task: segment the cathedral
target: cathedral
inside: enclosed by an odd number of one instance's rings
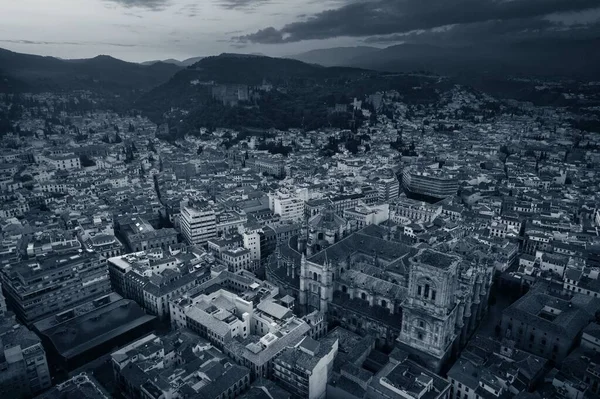
[[[297,299],[297,312],[308,313],[317,310],[323,313],[331,325],[339,325],[361,334],[370,334],[376,337],[380,346],[399,346],[432,370],[439,371],[449,357],[458,352],[465,344],[486,312],[493,271],[492,261],[484,256],[462,256],[446,250],[408,245],[391,240],[387,228],[371,225],[353,233],[335,235],[322,250],[313,252],[317,247],[310,248],[310,235],[293,237],[285,244],[278,247],[267,267],[267,279],[279,287],[282,293],[291,295]],[[312,228],[312,234],[318,234],[318,228]]]
[[[303,223],[300,236],[298,238],[298,250],[308,256],[310,256],[336,243],[348,235],[351,231],[355,230],[355,224],[349,222],[342,217],[336,214],[332,206],[330,205]]]

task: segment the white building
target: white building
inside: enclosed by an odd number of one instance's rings
[[[242,235],[243,241],[243,245],[246,250],[250,251],[251,256],[251,260],[259,262],[261,258],[260,239],[260,235],[258,231],[245,231]]]
[[[186,241],[191,245],[203,245],[207,243],[209,239],[215,238],[217,235],[216,227],[217,221],[215,212],[208,203],[188,202],[183,201],[181,205],[180,224],[182,233]]]
[[[298,222],[302,220],[304,216],[304,202],[298,197],[289,193],[278,191],[274,193],[269,193],[269,207],[274,213],[279,215],[282,222],[291,221]]]
[[[48,156],[47,158],[50,164],[51,164],[60,170],[72,170],[81,168],[80,159],[77,155],[73,154],[68,154],[64,155],[60,155]]]
[[[343,215],[345,219],[350,221],[355,220],[357,224],[357,228],[359,229],[372,224],[378,225],[388,220],[390,213],[389,208],[389,204],[384,204],[377,206],[361,206],[345,209]]]

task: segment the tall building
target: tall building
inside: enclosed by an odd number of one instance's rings
[[[36,334],[16,322],[14,317],[1,317],[0,322],[0,356],[0,398],[23,398],[30,397],[52,385],[45,352],[40,340]]]
[[[44,256],[33,259],[27,260],[3,268],[1,275],[7,304],[20,320],[29,325],[38,320],[55,314],[106,294],[112,290],[106,265],[98,254],[90,253],[71,254]]]
[[[249,230],[242,233],[243,240],[243,244],[244,248],[250,251],[252,261],[256,261],[260,262],[261,256],[261,238],[258,230]]]
[[[395,175],[391,172],[391,176],[386,178],[381,178],[377,183],[378,201],[381,203],[389,202],[399,197],[400,191],[400,184],[398,180]]]
[[[217,221],[215,212],[208,202],[189,201],[182,203],[180,219],[181,231],[188,244],[193,245],[202,245],[207,244],[208,240],[217,236],[217,232],[216,227]]]
[[[462,318],[458,313],[461,306],[457,306],[456,293],[460,287],[458,279],[458,274],[461,258],[430,250],[424,250],[411,259],[407,299],[404,304],[402,315],[402,331],[398,341],[408,346],[419,350],[436,359],[436,363],[442,363],[449,355],[452,345],[457,337],[455,327],[457,317]]]
[[[280,220],[283,222],[290,222],[288,221],[297,222],[302,221],[304,217],[304,201],[296,196],[290,193],[279,191],[269,194],[269,206],[272,211],[280,216]]]
[[[440,200],[457,195],[459,183],[457,178],[441,169],[422,170],[417,167],[412,166],[404,169],[403,174],[403,185],[408,195],[426,199]]]
[[[332,374],[333,363],[338,351],[338,339],[329,337],[316,341],[310,337],[306,337],[294,347],[290,347],[283,350],[274,361],[274,379],[285,389],[297,397],[315,399],[322,399],[326,397],[327,383]]]

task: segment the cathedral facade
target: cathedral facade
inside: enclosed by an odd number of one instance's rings
[[[351,234],[317,253],[307,256],[302,240],[292,239],[284,249],[280,247],[267,268],[268,279],[279,286],[282,291],[296,297],[300,310],[307,313],[317,310],[325,315],[330,324],[339,325],[361,334],[370,334],[376,337],[380,346],[400,346],[432,370],[439,370],[450,356],[461,348],[475,329],[486,311],[489,292],[493,274],[493,266],[482,257],[471,259],[455,254],[430,248],[418,248],[389,240],[386,229],[376,226],[370,226]]]

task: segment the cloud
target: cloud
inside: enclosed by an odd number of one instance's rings
[[[152,11],[161,11],[167,8],[171,4],[171,0],[103,0],[107,3],[115,3],[123,7],[128,8],[135,8],[146,9]]]
[[[349,0],[339,8],[324,11],[299,21],[288,24],[279,29],[268,27],[247,35],[232,38],[234,42],[273,44],[325,39],[347,36],[352,37],[362,37],[395,35],[457,25],[484,23],[491,21],[504,21],[536,19],[549,14],[576,12],[599,7],[598,0],[425,0]]]
[[[199,6],[196,4],[186,4],[177,11],[176,10],[175,14],[180,15],[185,15],[189,17],[194,17],[198,15],[199,13]]]
[[[491,44],[513,42],[527,40],[590,39],[600,36],[600,23],[574,24],[565,24],[560,21],[554,21],[539,17],[533,18],[506,20],[498,20],[445,26],[440,28],[425,30],[421,30],[398,34],[368,37],[362,41],[367,44],[382,44],[387,45],[395,43],[409,43],[443,45],[450,45]]]
[[[71,45],[78,46],[101,45],[119,47],[138,47],[143,45],[133,44],[129,44],[106,42],[96,42],[60,41],[48,41],[26,40],[21,39],[17,40],[6,40],[0,39],[0,42],[4,43],[17,44],[45,45]]]
[[[261,6],[264,4],[272,2],[272,0],[215,0],[215,4],[216,4],[223,8],[230,10],[246,10],[244,11],[252,10]]]

